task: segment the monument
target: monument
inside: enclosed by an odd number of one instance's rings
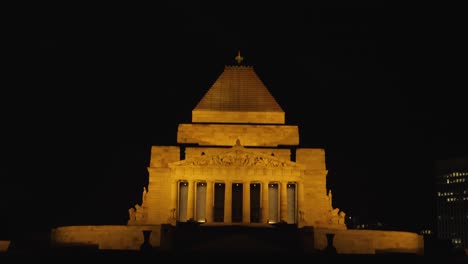
[[[326,189],[327,171],[324,148],[305,148],[300,146],[298,126],[286,124],[284,111],[257,74],[252,66],[242,64],[242,55],[238,52],[235,65],[228,65],[201,99],[192,111],[192,122],[178,125],[176,146],[152,146],[149,167],[149,185],[143,187],[142,202],[129,209],[129,219],[126,226],[87,226],[59,227],[52,230],[52,238],[55,243],[75,243],[91,241],[101,248],[138,250],[144,239],[154,247],[165,245],[173,229],[182,223],[195,223],[204,227],[237,226],[264,228],[271,228],[282,224],[302,230],[310,230],[310,250],[324,250],[331,245],[327,237],[333,237],[333,245],[337,253],[375,254],[381,251],[412,252],[419,254],[423,252],[423,237],[417,234],[408,232],[367,230],[348,230],[344,221],[346,213],[332,205],[332,191]],[[141,233],[146,230],[150,237],[142,238]]]

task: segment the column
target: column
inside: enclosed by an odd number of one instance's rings
[[[214,182],[210,181],[206,181],[207,185],[206,202],[206,215],[207,223],[212,223],[213,221],[214,200],[214,196],[213,198],[214,192]]]
[[[279,219],[287,222],[287,215],[288,217],[287,208],[287,182],[280,182],[279,186],[280,190],[280,215]]]
[[[232,223],[232,199],[232,182],[230,181],[226,181],[225,184],[225,202],[224,219],[224,223],[228,223],[228,224]]]
[[[245,182],[242,182],[243,188],[243,195],[242,214],[243,212],[242,219],[242,223],[250,223],[250,184]]]
[[[262,202],[261,219],[261,223],[267,223],[269,214],[269,209],[268,190],[268,182],[264,182],[260,184],[262,184],[261,195]]]
[[[293,224],[297,222],[297,187],[296,183],[287,183],[286,190],[287,188],[287,215],[286,219],[289,224]]]
[[[189,183],[185,181],[177,181],[177,204],[175,208],[177,209],[176,218],[178,221],[182,222],[186,222],[188,218],[188,195]]]
[[[196,188],[196,183],[193,181],[188,181],[188,192],[187,211],[187,221],[190,219],[194,220],[194,195]]]

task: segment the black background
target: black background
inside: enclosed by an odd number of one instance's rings
[[[2,93],[3,131],[1,186],[2,236],[8,236],[19,230],[44,230],[57,225],[80,224],[125,224],[127,219],[127,209],[140,201],[143,187],[146,183],[151,145],[176,145],[177,124],[191,122],[191,111],[227,65],[234,64],[234,58],[239,49],[245,58],[244,63],[252,66],[286,113],[286,123],[300,127],[300,147],[325,148],[329,173],[327,185],[333,192],[334,205],[365,222],[378,221],[393,228],[415,230],[430,225],[434,218],[434,168],[436,160],[468,155],[466,131],[466,104],[462,87],[466,86],[461,71],[451,59],[460,58],[458,51],[460,34],[456,34],[456,21],[448,26],[440,20],[443,12],[429,13],[416,6],[391,6],[384,2],[344,4],[252,4],[247,1],[221,5],[217,2],[179,1],[174,3],[145,6],[112,5],[102,6],[43,6],[18,10],[18,15],[11,22],[8,54],[13,57],[6,74],[9,81]]]

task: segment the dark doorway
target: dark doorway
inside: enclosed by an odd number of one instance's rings
[[[213,221],[216,222],[224,222],[224,213],[225,193],[225,184],[223,183],[215,183],[214,190],[214,217]]]
[[[232,222],[242,222],[242,214],[243,194],[243,184],[241,183],[233,183],[232,186]]]
[[[250,186],[250,222],[253,223],[259,223],[260,221],[261,208],[260,204],[261,198],[261,185],[258,183],[251,183]]]

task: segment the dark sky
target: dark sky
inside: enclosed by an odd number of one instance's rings
[[[457,76],[460,72],[447,59],[456,56],[456,36],[452,35],[433,17],[412,8],[391,7],[378,2],[353,6],[344,4],[326,5],[260,5],[238,2],[232,6],[221,6],[215,1],[203,4],[197,1],[179,1],[175,4],[146,7],[112,6],[63,8],[62,12],[46,8],[20,22],[24,30],[11,38],[17,57],[11,68],[22,72],[12,85],[13,89],[3,97],[4,128],[1,202],[3,237],[19,230],[37,230],[65,224],[120,224],[126,222],[128,208],[139,202],[143,186],[147,181],[146,167],[149,163],[150,145],[176,145],[177,124],[191,122],[191,111],[226,66],[233,63],[237,51],[241,50],[245,63],[252,66],[286,113],[286,123],[299,126],[301,147],[325,148],[329,173],[328,184],[333,191],[334,205],[352,215],[404,229],[414,229],[431,222],[433,215],[434,160],[468,155],[466,128],[466,102]]]

